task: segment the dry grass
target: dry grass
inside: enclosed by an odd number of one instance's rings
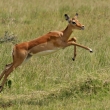
[[[46,33],[52,30],[61,30],[66,27],[67,23],[64,19],[64,14],[67,13],[72,17],[77,11],[79,14],[79,19],[86,27],[84,31],[74,31],[72,35],[76,37],[79,43],[92,48],[94,52],[93,54],[87,53],[89,52],[80,48],[77,48],[77,57],[75,63],[71,59],[73,55],[73,47],[71,47],[61,50],[56,53],[43,57],[39,56],[35,56],[29,61],[18,68],[11,74],[9,78],[12,82],[12,86],[11,89],[5,86],[4,90],[0,95],[0,105],[1,109],[14,110],[37,110],[35,109],[44,110],[94,110],[110,110],[110,96],[109,92],[110,88],[110,71],[109,67],[110,63],[109,58],[110,60],[110,30],[109,32],[110,13],[109,0],[90,1],[84,0],[83,1],[79,0],[67,0],[58,0],[54,1],[48,0],[28,0],[24,1],[20,0],[18,1],[12,0],[8,1],[4,0],[1,0],[0,5],[0,40],[3,36],[5,31],[12,33],[17,36],[18,41],[21,42],[33,39]],[[10,42],[0,44],[0,58],[1,66],[0,71],[3,71],[4,65],[12,61],[11,57],[11,53],[13,44]]]

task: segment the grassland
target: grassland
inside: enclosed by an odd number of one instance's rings
[[[49,0],[4,0],[0,0],[0,38],[4,36],[5,30],[12,34],[16,35],[19,42],[27,41],[33,39],[53,30],[63,30],[67,26],[67,22],[64,19],[64,14],[67,13],[71,16],[74,16],[77,11],[79,14],[79,21],[85,25],[85,31],[74,31],[72,35],[76,37],[78,42],[79,43],[92,48],[94,52],[91,54],[87,51],[81,48],[77,48],[77,56],[76,61],[73,62],[71,59],[73,55],[73,47],[69,47],[56,53],[46,56],[35,56],[29,61],[25,63],[14,71],[9,78],[12,82],[11,89],[5,86],[3,91],[0,95],[0,109],[9,110],[64,110],[110,110],[110,4],[109,0],[73,0],[55,0],[57,1]],[[0,69],[1,73],[6,64],[12,61],[11,55],[13,44],[12,42],[0,43]]]

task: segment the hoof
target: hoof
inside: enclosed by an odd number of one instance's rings
[[[74,60],[76,59],[72,58],[73,61],[76,61]]]
[[[4,87],[0,86],[0,92],[4,89],[2,88]]]
[[[90,53],[94,52],[92,51],[94,50],[90,49]]]

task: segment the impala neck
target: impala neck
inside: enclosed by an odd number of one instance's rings
[[[65,41],[67,41],[72,33],[73,31],[72,27],[69,25],[64,29],[66,30],[63,30],[63,37]]]

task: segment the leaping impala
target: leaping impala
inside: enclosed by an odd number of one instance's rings
[[[68,24],[66,28],[62,31],[53,31],[46,34],[40,37],[30,41],[21,43],[20,44],[16,44],[13,49],[12,58],[13,56],[13,62],[9,64],[6,65],[4,70],[0,76],[0,81],[3,77],[3,80],[0,87],[0,92],[1,92],[9,74],[16,68],[21,65],[23,61],[29,58],[33,55],[35,54],[40,55],[44,55],[49,54],[56,51],[60,49],[63,49],[69,46],[74,46],[74,55],[73,60],[75,60],[76,54],[76,46],[83,48],[90,51],[91,53],[92,51],[93,50],[89,48],[76,43],[76,38],[74,37],[69,39],[69,38],[73,31],[73,29],[84,30],[84,25],[82,25],[77,19],[78,15],[76,12],[75,18],[74,16],[71,20],[70,17],[66,14],[64,15],[66,20],[68,21]]]

